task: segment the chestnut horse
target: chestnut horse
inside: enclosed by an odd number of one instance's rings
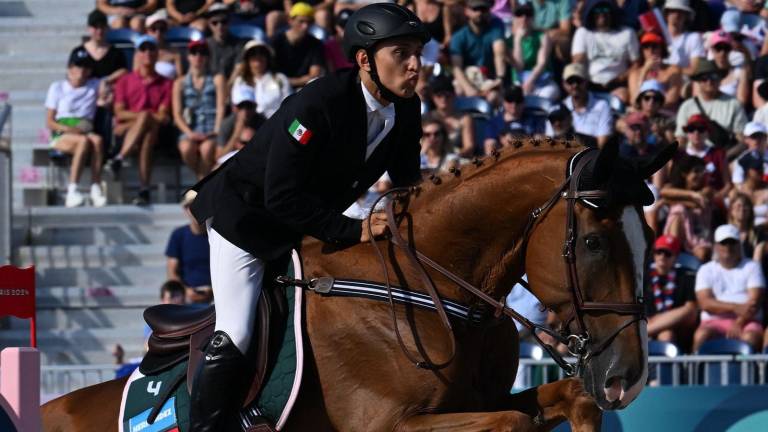
[[[623,409],[639,394],[647,378],[647,323],[640,318],[627,325],[626,316],[603,311],[584,313],[583,323],[594,342],[610,342],[586,361],[580,378],[570,378],[510,395],[518,364],[518,333],[511,320],[490,318],[477,325],[453,321],[457,349],[452,363],[439,370],[418,368],[406,358],[397,341],[388,303],[367,299],[320,296],[311,292],[306,298],[307,355],[301,392],[285,429],[291,431],[422,431],[548,430],[567,419],[575,431],[600,430],[601,409]],[[503,298],[523,272],[527,272],[532,292],[565,323],[574,309],[562,249],[566,228],[567,205],[561,198],[535,223],[524,248],[517,248],[531,212],[549,200],[565,180],[567,163],[580,149],[571,143],[528,140],[516,148],[475,162],[432,182],[425,182],[409,204],[413,245],[420,251],[495,299]],[[616,146],[609,144],[586,170],[582,182],[608,193],[596,209],[580,203],[573,208],[576,231],[574,249],[578,283],[585,301],[635,303],[653,234],[643,220],[640,206],[653,199],[643,180],[670,158],[669,150],[646,165],[618,160]],[[88,387],[48,402],[42,409],[45,431],[116,431],[123,379]],[[302,249],[306,276],[382,281],[385,274],[371,243],[335,251],[315,240],[305,240]],[[405,345],[411,354],[438,363],[451,356],[448,334],[435,312],[398,305],[396,310]],[[419,291],[423,290],[422,279],[400,250],[381,239],[393,284]],[[470,306],[478,300],[436,272],[429,272],[441,296]]]

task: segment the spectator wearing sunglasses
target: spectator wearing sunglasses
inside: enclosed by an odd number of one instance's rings
[[[652,339],[668,342],[678,342],[686,337],[690,337],[696,325],[697,315],[696,295],[694,290],[696,275],[695,271],[681,266],[677,261],[681,248],[680,241],[675,237],[668,235],[661,235],[654,243],[653,259],[650,268],[646,286],[646,290],[648,321],[648,336]]]
[[[655,80],[648,80],[643,82],[638,91],[634,106],[635,110],[645,115],[648,120],[650,127],[650,133],[656,137],[656,144],[665,143],[670,143],[675,141],[674,132],[675,127],[672,113],[663,108],[665,100],[665,90],[661,83]]]
[[[224,116],[226,93],[226,79],[221,75],[213,75],[208,71],[209,51],[205,41],[198,40],[189,42],[187,56],[190,67],[188,73],[174,81],[173,92],[173,115],[174,123],[181,132],[178,143],[178,148],[182,159],[199,180],[210,172],[215,162],[216,138]]]
[[[453,164],[459,160],[458,156],[453,152],[453,148],[448,140],[447,130],[444,123],[439,120],[426,118],[422,122],[422,136],[421,141],[420,164],[423,173],[427,174],[438,173],[446,173]]]
[[[110,25],[113,29],[130,28],[137,32],[142,33],[142,26],[145,16],[154,12],[158,6],[158,0],[96,0],[96,8],[103,13],[108,16]]]
[[[760,170],[760,177],[768,166],[768,154],[766,154],[766,137],[768,130],[764,124],[756,121],[751,121],[745,126],[744,133],[744,142],[746,146],[746,150],[736,158],[734,165],[733,163],[732,182],[736,185],[742,185],[745,181],[747,177],[747,172],[746,167],[752,164],[752,159],[764,162],[765,167]]]
[[[590,82],[590,89],[594,91],[610,93],[618,97],[626,104],[629,100],[628,85],[629,71],[639,60],[639,44],[636,34],[631,28],[622,26],[618,7],[613,0],[588,0],[582,12],[583,26],[576,30],[573,39],[571,51],[573,62],[584,64],[588,69],[588,78]]]
[[[534,9],[530,4],[524,4],[515,8],[513,24],[513,34],[506,40],[507,50],[511,64],[512,82],[521,86],[525,94],[539,96],[554,102],[559,100],[560,92],[559,88],[553,79],[550,61],[552,50],[552,42],[545,32],[532,29]]]
[[[572,16],[572,9],[570,0],[537,0],[529,3],[533,8],[534,12],[533,19],[533,28],[536,30],[546,32],[550,39],[552,40],[555,54],[560,61],[566,62],[570,57],[570,51],[572,28],[571,18]]]
[[[597,140],[592,136],[579,133],[574,130],[573,125],[573,119],[571,111],[564,104],[557,104],[549,110],[547,118],[545,135],[552,138],[562,140],[572,140],[574,139],[586,147],[593,148],[597,148]]]
[[[572,112],[573,126],[576,132],[594,137],[597,141],[598,147],[602,147],[613,133],[613,119],[610,107],[607,102],[592,95],[588,90],[587,72],[585,65],[578,63],[573,63],[565,67],[563,74],[564,87],[569,96],[562,103]],[[547,135],[552,136],[551,127],[547,126]]]
[[[732,51],[736,46],[733,42],[732,35],[722,30],[711,33],[709,40],[709,57],[720,70],[724,71],[724,76],[719,87],[721,92],[734,97],[743,105],[747,105],[750,100],[751,84],[750,80],[751,74],[751,61],[742,62],[741,67],[736,67],[732,66],[730,59]],[[749,59],[749,54],[745,52],[741,52],[748,57],[742,57]],[[745,51],[744,44],[737,45]]]
[[[157,42],[152,36],[142,35],[135,40],[137,68],[121,77],[115,87],[114,113],[117,123],[114,129],[115,135],[123,138],[122,145],[117,155],[109,161],[109,165],[115,176],[119,173],[124,158],[135,152],[139,153],[139,169],[140,189],[133,203],[137,205],[149,205],[152,164],[152,156],[161,126],[166,125],[170,119],[171,105],[172,81],[156,73],[155,66],[158,56]]]
[[[504,36],[504,31],[502,22],[490,13],[491,2],[487,0],[468,0],[464,12],[468,23],[452,36],[450,47],[451,61],[454,75],[457,85],[457,93],[464,96],[480,96],[492,101],[496,101],[501,83],[501,79],[504,75],[506,70]],[[478,69],[481,76],[477,76]]]
[[[162,9],[149,16],[146,20],[147,34],[155,38],[158,46],[158,59],[155,65],[155,69],[158,74],[172,80],[176,78],[183,70],[181,54],[167,43],[165,36],[169,28],[169,24],[166,10]]]
[[[229,79],[231,77],[244,43],[239,42],[230,35],[228,31],[229,21],[229,11],[224,5],[216,4],[206,14],[208,28],[210,32],[210,36],[207,40],[210,56],[210,62],[211,72],[215,74],[221,74]]]
[[[226,8],[226,6],[220,3],[216,3],[215,0],[166,0],[166,7],[169,15],[177,24],[192,27],[201,31],[205,31],[206,27],[207,15],[210,10],[215,5]]]
[[[689,155],[701,158],[706,162],[705,184],[715,192],[714,199],[722,203],[732,187],[730,176],[730,171],[727,158],[723,148],[713,146],[709,140],[711,124],[707,118],[700,114],[694,114],[688,120],[684,129],[687,135],[687,144],[684,150]]]
[[[739,229],[732,225],[720,225],[714,235],[716,255],[714,260],[702,266],[697,273],[695,290],[698,302],[701,308],[701,322],[694,336],[694,351],[708,340],[722,338],[742,340],[757,350],[762,346],[763,327],[761,323],[762,319],[762,300],[765,288],[765,279],[759,264],[742,254]]]
[[[240,134],[246,124],[255,124],[251,122],[257,121],[259,125],[265,121],[264,117],[256,113],[256,97],[254,87],[246,85],[234,85],[231,91],[232,111],[223,121],[217,139],[218,146],[216,152],[217,164],[221,164],[225,160],[224,156],[231,153],[235,150],[241,148],[239,140]]]
[[[681,101],[681,92],[683,85],[683,77],[681,69],[676,66],[664,63],[664,59],[668,56],[666,44],[662,36],[652,32],[646,32],[640,40],[640,60],[636,66],[632,68],[629,74],[629,88],[630,100],[637,101],[642,84],[649,80],[654,80],[664,87],[663,98],[663,105],[672,110],[676,109]]]
[[[698,60],[706,55],[701,35],[697,32],[688,31],[689,26],[694,17],[694,10],[691,8],[689,0],[667,0],[664,5],[664,14],[666,23],[672,40],[668,46],[669,52],[669,56],[666,62],[681,68],[684,74],[689,75],[693,74]]]
[[[691,79],[698,85],[698,96],[685,100],[679,108],[676,119],[677,126],[675,134],[682,144],[686,143],[688,137],[683,127],[691,116],[695,114],[703,114],[711,121],[716,122],[717,126],[711,124],[712,128],[718,128],[723,132],[711,131],[715,136],[713,142],[716,146],[728,148],[732,146],[734,142],[727,142],[728,138],[722,138],[726,134],[733,135],[741,143],[741,134],[747,122],[746,114],[743,107],[736,98],[725,94],[720,91],[720,84],[724,75],[724,71],[718,68],[714,62],[706,59],[699,59]]]

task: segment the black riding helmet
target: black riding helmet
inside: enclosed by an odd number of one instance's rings
[[[358,49],[363,49],[367,51],[372,69],[371,74],[372,79],[386,99],[393,102],[403,100],[382,84],[377,73],[372,50],[376,43],[388,39],[405,36],[415,37],[425,44],[431,39],[430,33],[418,17],[410,10],[394,3],[374,3],[357,10],[347,21],[344,32],[343,47],[345,53],[349,60],[355,63],[355,55]]]

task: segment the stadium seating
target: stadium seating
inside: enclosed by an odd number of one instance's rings
[[[743,367],[738,363],[734,362],[717,362],[706,362],[700,365],[698,372],[698,383],[710,386],[731,385],[736,385],[740,384],[744,381],[749,382],[752,371],[752,365],[745,364]],[[733,356],[754,354],[752,348],[745,342],[739,340],[729,339],[716,339],[704,343],[696,353],[700,355],[729,355]]]
[[[257,40],[266,41],[266,35],[263,29],[259,27],[251,25],[243,24],[238,25],[231,25],[229,28],[229,34],[236,39],[240,41]]]
[[[649,373],[651,380],[657,379],[659,384],[664,385],[669,385],[673,383],[673,378],[675,367],[679,372],[679,367],[677,364],[663,363],[655,366],[651,365]],[[649,357],[663,357],[672,358],[677,357],[679,350],[677,346],[672,343],[653,340],[649,340],[648,353]]]

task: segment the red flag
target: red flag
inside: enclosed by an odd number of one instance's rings
[[[0,316],[9,315],[15,316],[21,318],[30,318],[34,319],[35,313],[35,273],[34,266],[24,269],[11,266],[2,266],[0,269]]]

